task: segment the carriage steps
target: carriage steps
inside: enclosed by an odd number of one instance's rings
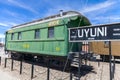
[[[79,53],[74,53],[72,54],[71,63],[71,67],[79,67],[80,61],[81,61]]]
[[[74,53],[72,54],[71,63],[71,69],[73,67],[78,68],[77,72],[74,72],[77,74],[72,74],[72,76],[74,79],[75,80],[79,80],[80,78],[80,73],[81,61],[81,55],[78,53]],[[75,70],[70,70],[73,71]]]

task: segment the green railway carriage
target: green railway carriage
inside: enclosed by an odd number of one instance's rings
[[[69,43],[68,36],[68,28],[73,27],[83,26],[90,25],[90,23],[88,19],[84,16],[77,12],[73,11],[67,11],[69,12],[64,12],[61,14],[54,15],[52,16],[37,20],[23,24],[12,27],[10,30],[6,31],[5,48],[6,51],[8,52],[23,53],[27,53],[35,55],[35,54],[40,55],[47,55],[56,56],[67,56],[70,50],[71,51],[75,51],[75,53],[78,49],[77,43],[73,43],[73,47],[71,50],[71,43]]]

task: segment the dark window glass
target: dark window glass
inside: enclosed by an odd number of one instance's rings
[[[15,39],[14,38],[14,33],[12,33],[11,36],[11,40]]]
[[[35,31],[35,39],[39,39],[40,37],[40,31],[41,30],[37,29]]]
[[[22,39],[22,35],[21,32],[18,32],[18,40],[21,40]]]
[[[54,27],[50,27],[49,29],[48,27],[48,38],[53,38],[54,36]]]

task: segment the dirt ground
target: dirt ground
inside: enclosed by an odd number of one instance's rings
[[[107,62],[100,62],[98,66],[98,62],[90,61],[89,61],[87,65],[88,65],[87,67],[85,66],[82,67],[81,74],[81,80],[110,80],[109,77],[109,63]],[[0,76],[1,74],[0,80],[31,80],[30,78],[31,76],[30,77],[31,73],[30,75],[31,71],[30,73],[31,69],[31,65],[26,63],[22,64],[24,65],[23,72],[20,76],[19,71],[19,61],[15,61],[14,63],[15,63],[13,71],[11,71],[11,60],[8,60],[7,65],[6,69],[5,67],[4,69],[4,58],[2,58],[2,62],[0,68]],[[47,78],[47,68],[42,66],[35,66],[34,78],[32,80],[46,80]],[[50,70],[50,80],[60,80],[63,73],[63,77],[66,78],[62,80],[69,80],[70,78],[70,74],[71,73],[67,72],[62,73],[62,71],[51,69]],[[120,63],[118,62],[117,62],[115,67],[115,71],[114,80],[120,80]],[[73,80],[75,80],[74,77],[73,75]]]
[[[0,80],[31,80],[31,68],[31,64],[27,63],[23,63],[23,71],[21,75],[20,76],[19,72],[20,66],[19,68],[20,62],[18,61],[14,61],[13,71],[11,71],[11,59],[8,59],[6,68],[4,68],[5,58],[6,57],[8,56],[4,55],[4,52],[0,52],[1,57],[2,56],[1,60],[0,71]],[[99,64],[98,61],[88,61],[87,66],[83,66],[81,69],[81,76],[80,80],[110,80],[109,75],[109,62],[105,62],[99,61]],[[62,72],[61,70],[51,69],[50,70],[50,80],[70,80],[70,73],[68,72]],[[41,66],[35,65],[34,74],[33,79],[32,80],[47,80],[47,68],[45,66]],[[118,58],[116,61],[115,67],[115,71],[114,78],[113,80],[120,80],[120,61]],[[74,76],[74,73],[73,75],[73,79],[71,80],[76,80]],[[99,56],[96,57],[99,59]],[[76,69],[71,69],[74,70],[78,70]]]
[[[10,75],[9,74],[9,73],[4,71],[0,69],[0,76],[1,74],[0,80],[19,80],[17,78]]]

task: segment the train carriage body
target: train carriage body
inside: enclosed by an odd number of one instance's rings
[[[103,60],[105,58],[107,60],[109,60],[109,52],[110,54],[109,49],[109,40],[112,42],[111,43],[111,55],[115,57],[113,58],[120,58],[120,52],[119,48],[120,50],[120,45],[119,36],[117,36],[118,39],[115,38],[115,39],[110,40],[111,39],[108,40],[107,41],[103,41],[93,42],[90,44],[90,51],[96,54],[99,54]],[[115,26],[120,27],[120,23],[111,23],[113,24],[109,24],[97,25],[99,26],[103,27],[101,26],[106,26],[111,27],[112,26],[117,27]],[[119,34],[119,28],[113,28],[118,30],[118,31],[115,32],[114,30],[114,33],[118,33]],[[111,36],[114,38],[114,36],[112,34]]]
[[[71,45],[68,40],[68,28],[73,27],[83,26],[90,25],[90,23],[88,19],[79,13],[77,12],[71,11],[67,11],[69,12],[63,12],[61,16],[61,14],[59,14],[52,16],[41,19],[27,23],[12,27],[11,29],[6,32],[5,46],[5,50],[8,52],[24,53],[28,54],[27,53],[35,55],[35,54],[39,55],[43,55],[60,56],[67,56],[69,51],[77,51],[77,43],[73,43],[72,46],[74,47],[70,49]]]
[[[105,42],[92,42],[90,48],[91,46],[91,51],[96,54],[105,55],[109,55],[109,42],[107,41],[103,41]],[[120,41],[111,41],[111,50],[112,48],[111,52],[112,56],[120,56],[120,49],[119,51],[120,45]]]

